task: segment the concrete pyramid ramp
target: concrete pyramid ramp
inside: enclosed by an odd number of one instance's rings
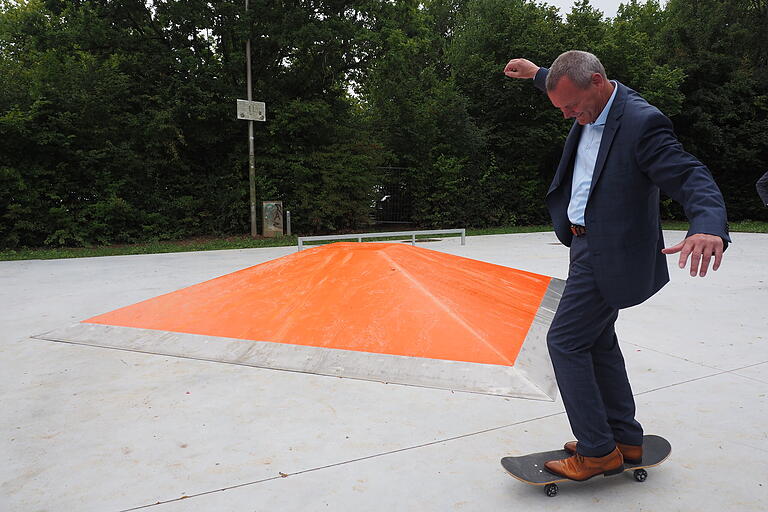
[[[402,244],[368,243],[337,243],[306,250],[91,318],[68,328],[37,336],[42,339],[294,371],[528,398],[553,399],[556,388],[545,344],[545,334],[559,301],[563,282],[549,277]]]

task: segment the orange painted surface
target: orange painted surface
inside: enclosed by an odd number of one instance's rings
[[[302,251],[85,320],[85,322],[252,340],[295,344],[378,353],[503,365],[513,364],[549,283],[549,277],[398,243],[337,243]]]

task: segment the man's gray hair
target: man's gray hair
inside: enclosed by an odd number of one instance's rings
[[[560,55],[552,64],[546,79],[546,87],[547,91],[551,91],[555,89],[560,79],[564,76],[568,76],[574,83],[578,87],[582,89],[588,88],[594,73],[598,73],[607,81],[607,77],[604,67],[598,58],[594,55],[587,52],[575,50],[571,50]]]

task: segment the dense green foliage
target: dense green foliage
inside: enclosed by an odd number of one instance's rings
[[[527,0],[250,0],[247,13],[243,1],[159,0],[0,0],[0,248],[31,246],[69,246],[167,239],[206,234],[237,234],[249,231],[247,123],[234,119],[235,99],[245,97],[245,40],[251,38],[255,99],[267,102],[267,122],[255,124],[258,199],[283,201],[297,232],[326,232],[360,228],[368,224],[372,206],[383,190],[398,190],[410,203],[409,217],[420,226],[489,226],[548,222],[542,200],[570,125],[529,82],[506,79],[501,70],[509,59],[520,55],[544,66],[571,47],[593,51],[603,60],[609,75],[631,86],[672,117],[683,144],[709,166],[723,190],[731,219],[768,219],[754,191],[754,182],[768,167],[768,8],[767,0],[670,0],[664,8],[655,0],[627,2],[611,20],[582,0],[565,19],[554,8]],[[666,202],[662,206],[667,217],[680,216],[680,210]]]

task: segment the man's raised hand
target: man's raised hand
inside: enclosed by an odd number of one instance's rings
[[[533,79],[540,68],[530,61],[520,58],[516,59],[513,59],[508,62],[504,69],[504,73],[507,77],[514,78]]]

